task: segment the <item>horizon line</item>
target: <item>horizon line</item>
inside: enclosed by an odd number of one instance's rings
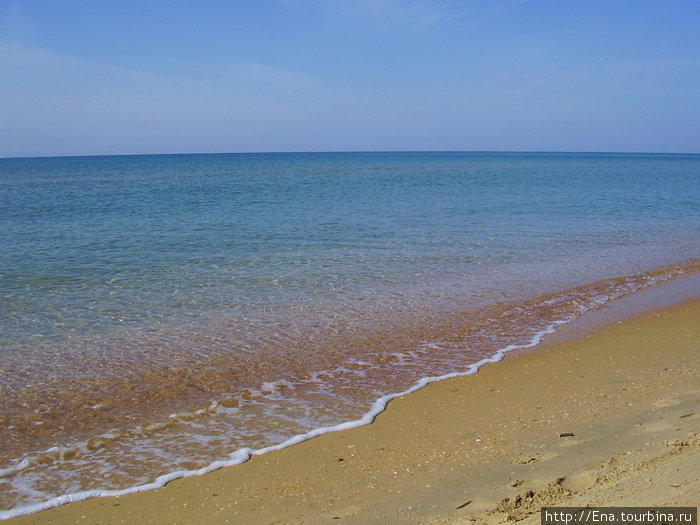
[[[401,153],[465,153],[482,154],[486,153],[495,154],[549,154],[612,155],[700,155],[700,152],[681,152],[623,151],[563,150],[451,150],[407,150],[399,149],[395,150],[318,150],[298,151],[288,150],[200,152],[133,153],[89,154],[41,155],[29,156],[25,155],[0,157],[1,160],[44,159],[75,158],[120,157],[174,156],[235,155],[277,155],[292,154],[359,154],[376,153],[380,154]]]

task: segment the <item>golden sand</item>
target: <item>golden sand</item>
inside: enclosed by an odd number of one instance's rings
[[[602,328],[576,340],[550,345],[543,350],[512,355],[500,363],[485,366],[475,375],[443,381],[396,400],[369,426],[325,435],[287,449],[255,457],[249,462],[202,476],[173,482],[162,489],[118,498],[93,499],[10,520],[6,523],[159,523],[166,524],[212,523],[253,524],[276,523],[495,523],[520,520],[537,524],[542,505],[674,505],[697,506],[700,502],[700,305],[699,299]]]

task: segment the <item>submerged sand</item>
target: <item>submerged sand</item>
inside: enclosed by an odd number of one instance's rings
[[[700,299],[588,331],[585,335],[535,351],[510,356],[500,363],[485,366],[475,375],[441,381],[393,402],[370,426],[328,434],[283,450],[255,457],[249,462],[201,476],[172,482],[163,489],[121,497],[88,500],[11,520],[7,523],[392,523],[496,523],[515,520],[538,524],[542,505],[671,505],[698,506],[700,495]]]

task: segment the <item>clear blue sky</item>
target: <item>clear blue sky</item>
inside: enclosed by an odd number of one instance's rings
[[[127,0],[0,0],[0,157],[17,156],[199,152],[393,150],[492,150],[700,152],[700,0],[453,0],[233,0],[229,1]]]

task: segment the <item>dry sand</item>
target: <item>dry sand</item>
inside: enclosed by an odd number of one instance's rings
[[[514,356],[484,368],[474,375],[440,382],[393,402],[370,426],[325,435],[278,452],[255,457],[249,462],[202,476],[173,482],[162,489],[118,498],[94,499],[11,520],[7,523],[172,523],[251,524],[276,523],[495,523],[519,520],[537,524],[542,505],[699,505],[700,493],[700,299],[590,331],[585,337]]]

